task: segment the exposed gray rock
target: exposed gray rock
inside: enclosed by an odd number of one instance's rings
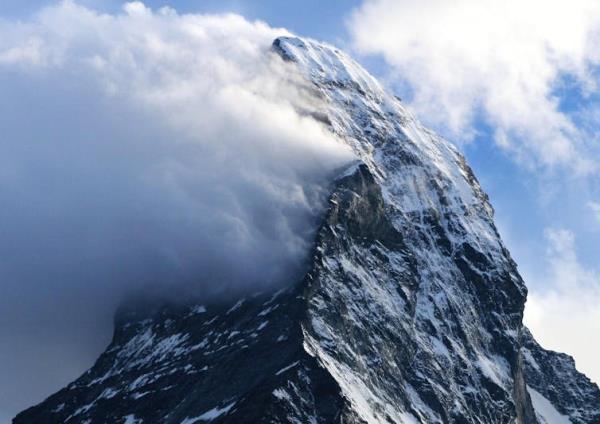
[[[526,380],[530,390],[534,390],[550,401],[557,411],[563,415],[568,416],[571,422],[577,424],[600,424],[600,391],[597,385],[592,382],[584,375],[576,370],[573,358],[565,354],[543,349],[535,340],[526,327],[523,332],[522,352],[524,360]]]

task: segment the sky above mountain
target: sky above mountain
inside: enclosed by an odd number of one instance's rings
[[[174,13],[214,14],[235,13],[246,19],[219,21],[220,30],[232,50],[243,37],[267,38],[287,31],[329,42],[346,50],[404,100],[422,121],[458,145],[465,154],[495,207],[497,224],[530,290],[525,320],[543,346],[575,355],[578,367],[596,381],[600,381],[600,343],[593,337],[600,332],[600,184],[599,96],[600,32],[600,4],[592,0],[549,3],[536,0],[503,2],[464,0],[450,3],[440,0],[287,1],[147,0],[145,6],[164,16]],[[42,28],[48,46],[82,40],[70,54],[65,68],[45,70],[36,87],[15,76],[14,63],[34,50],[17,49],[26,25],[57,9],[55,1],[4,0],[0,6],[0,86],[7,95],[0,104],[4,117],[4,139],[25,127],[30,137],[59,130],[49,121],[40,128],[27,128],[35,109],[22,94],[29,92],[32,100],[51,99],[73,118],[84,117],[79,105],[86,104],[116,129],[99,135],[130,139],[130,144],[113,148],[140,150],[140,141],[150,134],[177,134],[191,142],[199,127],[192,117],[174,112],[167,128],[156,117],[168,110],[185,112],[188,102],[178,96],[178,87],[169,83],[170,96],[158,99],[151,90],[152,74],[137,74],[139,84],[129,87],[128,68],[120,61],[94,65],[115,89],[131,88],[130,96],[115,103],[129,114],[135,109],[138,122],[152,122],[147,128],[128,129],[116,111],[101,104],[89,105],[85,99],[106,88],[75,79],[89,93],[64,85],[64,70],[80,66],[78,49],[103,49],[97,38],[85,39],[86,27],[76,28],[57,21]],[[106,328],[85,317],[71,334],[45,334],[40,319],[22,312],[34,286],[22,291],[7,282],[0,305],[14,320],[0,329],[0,360],[8,365],[22,337],[44,341],[44,354],[57,358],[68,349],[75,353],[63,370],[48,370],[38,363],[30,382],[41,376],[50,393],[88,366],[110,334]],[[307,123],[293,117],[297,125],[286,133],[287,144],[300,159],[295,169],[264,168],[264,163],[292,163],[286,152],[273,152],[268,142],[255,154],[248,151],[257,176],[234,190],[258,190],[259,201],[232,218],[262,213],[261,204],[291,205],[279,195],[308,174],[323,173],[349,159],[332,140]],[[39,161],[9,142],[1,142],[4,159],[2,178],[10,178],[10,158],[28,158],[28,165],[39,170],[39,179],[54,177],[66,184],[70,175],[83,169],[96,180],[97,195],[137,200],[128,212],[132,215],[155,205],[150,194],[138,191],[142,185],[123,186],[108,194],[99,176],[109,169],[113,186],[144,166],[144,161],[105,164],[117,151],[94,151],[100,161],[90,161],[84,151],[74,152],[68,173],[57,173],[52,169],[38,169],[43,158],[57,155],[51,150],[41,151]],[[187,77],[188,54],[198,48],[207,58],[204,70],[223,63],[221,55],[208,40],[196,45],[174,37],[180,55],[168,56],[170,77]],[[245,99],[265,115],[273,111],[278,76],[268,82],[253,80],[239,69],[209,83],[270,87],[273,91],[258,99],[250,96]],[[257,122],[254,116],[237,116],[203,129],[218,137],[235,122],[238,136],[269,139],[282,128],[274,123],[248,135],[241,123]],[[142,4],[107,0],[79,0],[76,5],[107,14],[130,15],[146,11]],[[0,384],[0,420],[39,399],[15,399],[15,392]],[[21,230],[38,223],[51,240],[61,227],[33,208],[20,217]],[[150,155],[168,156],[170,166],[201,152],[183,144],[175,151],[156,142]],[[287,232],[307,231],[300,223],[315,213],[309,194],[292,202],[306,213],[293,224],[273,217]],[[166,168],[171,179],[192,193],[209,188],[189,182],[198,177],[184,167]],[[166,227],[142,240],[150,245],[157,240],[183,240],[186,259],[196,247],[188,234],[171,234]],[[196,207],[183,202],[162,179],[162,211],[167,215],[175,206]],[[26,248],[25,233],[9,229],[2,250]],[[177,32],[161,18],[148,21],[138,30],[159,34]],[[96,302],[111,302],[71,290],[64,296],[79,304],[82,311]],[[210,84],[193,86],[218,109],[239,105],[236,101],[211,98]],[[14,202],[4,213],[6,223],[19,214],[15,194],[3,191],[4,203]],[[326,146],[303,146],[292,130],[311,133]],[[254,66],[251,52],[236,52],[232,67]],[[207,222],[190,222],[190,227],[221,233],[228,223],[224,220],[214,228]],[[111,25],[105,38],[136,32],[134,28]],[[205,211],[208,217],[229,201],[208,190],[219,205]],[[61,300],[47,302],[39,317],[50,316]],[[126,251],[133,261],[146,262],[141,249]],[[219,151],[214,151],[210,170],[219,173]],[[72,131],[80,134],[95,123],[81,121]],[[279,240],[265,231],[252,235],[275,243]],[[316,156],[328,158],[317,167],[308,166]],[[279,259],[291,258],[297,246],[288,245],[290,257],[283,250]],[[93,218],[109,225],[102,208]],[[128,102],[144,98],[144,111]],[[229,148],[239,148],[239,139],[226,139]],[[31,351],[22,355],[30,362],[40,353]],[[93,345],[89,343],[89,334],[102,334]],[[259,183],[269,180],[275,182],[265,191]],[[62,191],[64,198],[75,198],[79,193]],[[59,317],[55,325],[67,325],[68,317]],[[105,202],[82,205],[88,211]],[[50,295],[41,290],[38,305]],[[252,251],[254,244],[249,244],[237,254]],[[137,275],[135,267],[127,269],[129,278]],[[49,201],[32,206],[42,208],[54,204]],[[82,247],[74,241],[68,254]],[[115,269],[97,278],[112,278]],[[88,222],[82,222],[74,228],[85,229]],[[48,111],[36,111],[49,119]],[[165,214],[154,217],[164,223]],[[81,270],[81,278],[91,277]],[[169,214],[167,219],[182,219]]]

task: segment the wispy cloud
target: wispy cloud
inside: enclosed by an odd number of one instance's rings
[[[416,1],[406,0],[365,0],[361,7],[355,10],[348,22],[356,49],[364,53],[381,54],[393,68],[394,79],[407,85],[413,94],[411,104],[424,119],[442,128],[455,139],[463,141],[474,134],[475,123],[482,118],[492,129],[497,143],[527,165],[563,165],[580,174],[597,171],[597,163],[590,159],[590,152],[598,153],[599,149],[577,126],[561,104],[566,90],[584,97],[598,88],[592,69],[600,63],[600,3],[594,0],[577,0],[569,2],[526,1],[462,0],[455,1],[435,0]]]
[[[256,290],[266,284],[290,283],[300,276],[323,205],[329,175],[351,159],[351,153],[323,125],[297,110],[312,108],[317,100],[310,97],[288,65],[269,51],[274,38],[287,32],[235,15],[180,15],[168,8],[152,11],[140,2],[128,3],[119,14],[101,14],[66,0],[42,10],[27,21],[0,21],[0,193],[3,205],[0,211],[0,311],[0,374],[10,386],[1,386],[0,411],[11,401],[25,408],[74,376],[104,342],[117,298],[133,287],[159,286],[170,291],[186,288],[198,295],[216,288]],[[28,382],[22,382],[33,362],[39,367]],[[76,344],[80,349],[62,349]],[[100,318],[105,329],[98,331]]]

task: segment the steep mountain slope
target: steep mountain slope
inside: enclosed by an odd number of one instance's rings
[[[466,162],[453,146],[421,126],[394,96],[388,95],[374,79],[348,57],[332,47],[307,40],[283,37],[274,41],[272,50],[307,80],[304,88],[322,99],[318,106],[306,111],[327,126],[354,150],[359,160],[334,180],[328,211],[318,233],[308,273],[300,282],[291,281],[281,292],[257,294],[235,302],[180,306],[163,304],[142,312],[132,308],[118,314],[113,341],[91,370],[63,390],[15,417],[15,423],[112,422],[137,423],[254,422],[435,423],[544,423],[549,404],[558,416],[579,423],[600,423],[600,392],[562,355],[542,350],[521,323],[527,290],[493,223],[493,209]]]
[[[566,416],[574,423],[600,423],[600,392],[597,385],[593,383],[585,376],[576,370],[574,360],[570,356],[560,353],[545,350],[535,341],[528,329],[524,329],[522,341],[522,354],[524,361],[528,388],[535,404],[540,396],[552,405],[560,415]]]

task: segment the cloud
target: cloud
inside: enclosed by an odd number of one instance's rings
[[[406,86],[411,95],[410,103],[422,117],[456,139],[465,140],[475,136],[476,123],[481,119],[493,130],[496,142],[523,163],[536,166],[565,166],[581,175],[597,171],[597,162],[590,160],[590,152],[598,153],[598,144],[575,124],[571,113],[567,113],[563,104],[567,95],[584,98],[597,89],[597,79],[594,75],[600,62],[600,3],[594,0],[577,0],[569,2],[549,2],[542,0],[511,0],[500,2],[492,0],[428,0],[415,2],[410,0],[367,0],[351,14],[348,25],[356,49],[362,53],[382,55],[392,67],[395,80]]]
[[[600,203],[591,201],[587,203],[590,210],[591,210],[594,216],[598,223],[600,223]]]
[[[575,237],[572,232],[562,229],[547,229],[546,234],[548,249],[544,261],[547,271],[544,275],[540,275],[531,287],[526,306],[524,320],[540,343],[546,348],[568,353],[574,355],[578,369],[583,372],[595,382],[600,382],[600,367],[597,360],[600,349],[600,341],[594,336],[600,333],[600,274],[597,270],[585,268],[577,258]]]
[[[0,374],[3,378],[0,412],[26,407],[66,382],[89,364],[110,335],[110,316],[119,297],[133,289],[157,286],[172,288],[190,287],[199,295],[219,287],[254,290],[269,284],[291,283],[299,277],[321,213],[330,175],[351,159],[351,153],[320,124],[301,111],[320,107],[288,66],[269,52],[271,41],[287,31],[232,15],[180,15],[168,7],[154,12],[139,2],[127,3],[119,15],[101,14],[68,1],[43,9],[28,21],[0,21],[0,129],[0,196],[3,206],[0,210],[0,311]]]

